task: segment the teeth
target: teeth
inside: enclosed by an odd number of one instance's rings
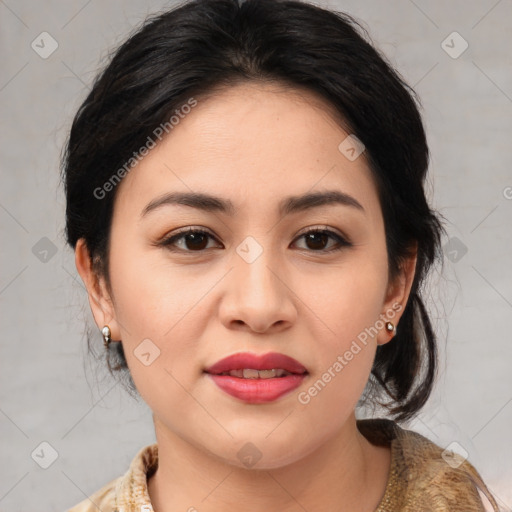
[[[248,379],[253,379],[260,378],[260,371],[253,369],[243,369],[242,374],[243,372],[243,378]]]
[[[240,378],[251,379],[265,379],[285,376],[287,375],[291,375],[291,373],[283,369],[258,370],[254,369],[240,369],[222,373],[219,375],[227,375],[236,377]]]

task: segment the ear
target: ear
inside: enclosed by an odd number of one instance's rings
[[[393,323],[395,327],[395,331],[389,332],[385,327],[378,332],[377,339],[377,344],[380,345],[387,343],[394,337],[399,326],[399,322],[409,298],[410,292],[415,274],[417,258],[417,242],[413,246],[410,250],[410,254],[401,262],[399,274],[393,280],[388,283],[387,292],[383,306],[383,310],[380,316],[384,323],[389,321]]]
[[[88,293],[88,298],[92,313],[99,330],[105,325],[110,325],[112,340],[119,340],[120,336],[119,326],[115,318],[115,313],[112,300],[108,291],[103,277],[100,278],[93,269],[90,255],[84,239],[82,238],[78,240],[75,249],[75,264]]]

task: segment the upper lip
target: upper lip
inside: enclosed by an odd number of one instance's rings
[[[205,372],[212,374],[219,374],[224,372],[228,372],[232,370],[245,369],[265,370],[276,369],[283,369],[291,373],[300,374],[307,373],[306,368],[296,360],[287,355],[275,352],[271,352],[261,355],[245,352],[240,352],[229,356],[218,361],[211,366],[205,369]]]

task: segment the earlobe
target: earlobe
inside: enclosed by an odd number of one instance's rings
[[[400,273],[396,277],[393,282],[389,284],[388,291],[384,305],[384,310],[381,315],[384,323],[384,327],[379,334],[377,340],[377,344],[381,345],[391,341],[396,334],[399,327],[399,322],[409,298],[410,293],[414,279],[417,259],[417,244],[415,244],[413,252],[406,258],[402,261]]]

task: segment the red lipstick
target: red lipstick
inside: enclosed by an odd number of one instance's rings
[[[261,355],[246,352],[234,354],[223,359],[204,370],[221,390],[243,401],[251,403],[263,403],[273,401],[296,388],[300,385],[308,374],[307,369],[295,359],[280,353],[272,352]]]

